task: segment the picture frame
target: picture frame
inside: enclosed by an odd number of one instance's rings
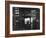
[[[35,3],[35,2],[19,2],[19,1],[7,1],[5,2],[5,37],[18,37],[18,36],[33,36],[33,35],[44,35],[45,34],[45,7],[44,7],[44,3]],[[32,21],[32,18],[33,20],[36,19],[35,22],[34,21]],[[31,25],[32,25],[32,28]],[[18,11],[16,12],[16,11]],[[37,19],[36,19],[37,18]],[[33,24],[33,25],[32,24]],[[33,26],[34,25],[34,26]],[[36,26],[35,26],[36,25]]]

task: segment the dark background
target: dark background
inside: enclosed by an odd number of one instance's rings
[[[13,7],[13,30],[33,30],[40,29],[40,9],[38,8],[23,8],[17,7]],[[28,21],[26,25],[24,22],[25,17],[26,18],[30,18],[30,21],[31,21],[31,17],[36,17],[35,21],[34,19],[32,23],[31,22],[30,23],[29,25]],[[33,12],[32,11],[32,10],[37,10]],[[36,21],[38,18],[38,22]],[[31,26],[31,24],[32,24],[34,25]],[[15,14],[18,13],[19,12],[19,14]],[[17,19],[18,22],[16,22]],[[19,11],[14,11],[17,10]],[[32,28],[31,29],[31,27],[32,27]]]

